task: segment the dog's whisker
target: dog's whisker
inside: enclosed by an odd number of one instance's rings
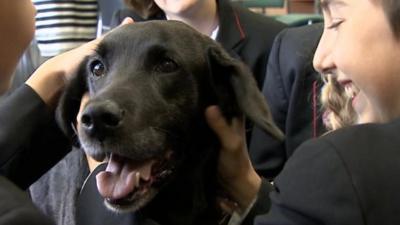
[[[136,182],[135,186],[138,187],[140,186],[140,172],[136,172]]]
[[[78,136],[78,132],[77,131],[76,126],[72,121],[71,123],[71,127],[73,131],[75,136]]]

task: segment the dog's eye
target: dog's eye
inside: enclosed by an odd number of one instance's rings
[[[179,68],[178,67],[177,63],[170,59],[166,58],[167,59],[163,59],[155,68],[156,71],[159,72],[166,73],[170,73],[175,71]]]
[[[94,76],[99,77],[103,76],[105,72],[105,68],[104,64],[97,60],[93,62],[92,61],[91,68],[90,66],[91,70],[91,71]]]

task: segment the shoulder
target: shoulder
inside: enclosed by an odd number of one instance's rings
[[[287,26],[281,22],[267,16],[257,13],[251,11],[246,8],[240,6],[236,4],[230,2],[226,0],[219,0],[219,5],[218,3],[220,17],[230,17],[228,18],[220,18],[221,21],[230,22],[234,21],[237,25],[241,26],[247,34],[256,34],[259,36],[263,36],[267,33],[259,33],[257,32],[268,31],[269,36],[274,36]]]
[[[295,97],[310,93],[311,93],[310,85],[319,78],[319,74],[313,69],[312,63],[315,50],[322,32],[322,24],[316,24],[295,28],[288,28],[281,31],[276,37],[272,46],[268,68],[268,75],[264,84],[264,85],[268,86],[264,89],[268,92],[269,91],[276,90],[275,83],[270,80],[283,79],[288,97],[291,96],[290,92],[293,91],[292,87],[298,81],[303,88],[296,88],[295,90],[301,91],[302,95],[295,95]]]
[[[273,18],[253,12],[245,8],[238,6],[231,6],[236,15],[239,21],[243,27],[248,33],[253,33],[262,36],[267,35],[274,36],[288,26],[278,21]]]
[[[323,29],[323,25],[322,23],[316,24],[305,26],[291,28],[287,28],[281,31],[277,36],[276,40],[282,44],[282,48],[289,49],[297,55],[299,51],[300,52],[309,54],[313,54],[314,51],[318,44],[318,42],[322,34]]]
[[[288,28],[281,31],[276,37],[272,46],[269,68],[272,72],[274,67],[279,69],[280,73],[277,74],[273,72],[271,74],[271,79],[280,74],[284,76],[288,86],[287,90],[292,90],[293,81],[298,80],[300,85],[304,85],[304,79],[311,79],[307,84],[311,85],[314,81],[319,78],[319,74],[314,69],[312,64],[314,53],[321,35],[323,26],[320,24],[316,24],[295,28]],[[274,85],[274,83],[266,84],[270,86]],[[306,92],[311,91],[307,89]]]
[[[309,166],[307,162],[311,165],[316,164],[315,161],[318,160],[321,168],[324,168],[326,165],[335,163],[339,166],[345,168],[350,177],[357,178],[370,179],[374,180],[374,177],[383,177],[393,173],[398,173],[400,170],[400,150],[399,152],[400,140],[399,134],[400,128],[400,120],[384,124],[369,124],[359,125],[341,129],[328,134],[317,139],[311,140],[306,142],[300,146],[289,160],[299,162],[304,166]],[[382,169],[382,162],[385,162],[386,167]],[[373,177],[368,177],[373,174]]]
[[[400,131],[400,120],[395,120],[389,123],[381,124],[365,124],[352,126],[345,128],[340,129],[336,131],[329,133],[315,141],[315,144],[322,142],[328,143],[339,152],[343,152],[343,154],[349,154],[356,153],[362,151],[363,152],[378,148],[383,148],[387,150],[393,149],[400,145],[400,140],[398,132]],[[379,152],[375,152],[375,154],[381,154],[380,150]],[[348,151],[347,149],[353,149]]]
[[[268,16],[260,14],[261,13],[256,13],[246,8],[242,7],[241,6],[232,4],[231,7],[243,24],[249,25],[257,25],[256,27],[272,30],[279,30],[279,31],[286,27],[287,27],[287,25]]]
[[[293,184],[296,190],[291,190],[288,194],[303,193],[322,193],[317,199],[325,204],[324,199],[332,203],[331,206],[335,206],[337,199],[354,199],[348,202],[354,202],[349,209],[359,207],[362,215],[368,214],[368,221],[374,221],[378,224],[393,224],[393,221],[400,221],[398,211],[392,211],[400,207],[400,202],[391,200],[399,198],[400,183],[397,178],[400,171],[400,153],[399,149],[400,143],[399,133],[400,129],[400,120],[384,124],[368,124],[355,126],[338,130],[315,140],[309,141],[300,146],[288,161],[280,177],[281,188],[286,188]],[[341,208],[335,207],[335,210],[341,210]],[[340,225],[349,223],[336,223]],[[332,210],[332,207],[326,207]]]

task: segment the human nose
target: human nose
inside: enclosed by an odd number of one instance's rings
[[[328,31],[325,30],[322,35],[319,42],[318,46],[314,55],[313,61],[313,65],[315,69],[316,70],[323,75],[326,74],[331,73],[331,72],[335,67],[335,65],[332,56],[333,43],[332,38]]]

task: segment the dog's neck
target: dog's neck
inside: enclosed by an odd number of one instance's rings
[[[157,196],[142,212],[162,225],[212,224],[218,224],[220,214],[216,207],[217,185],[216,169],[219,149],[218,143],[216,137],[209,128],[203,119],[198,122],[194,128],[195,132],[188,138],[189,141],[181,147],[185,150],[196,154],[191,155],[180,167],[178,173],[175,177]]]

